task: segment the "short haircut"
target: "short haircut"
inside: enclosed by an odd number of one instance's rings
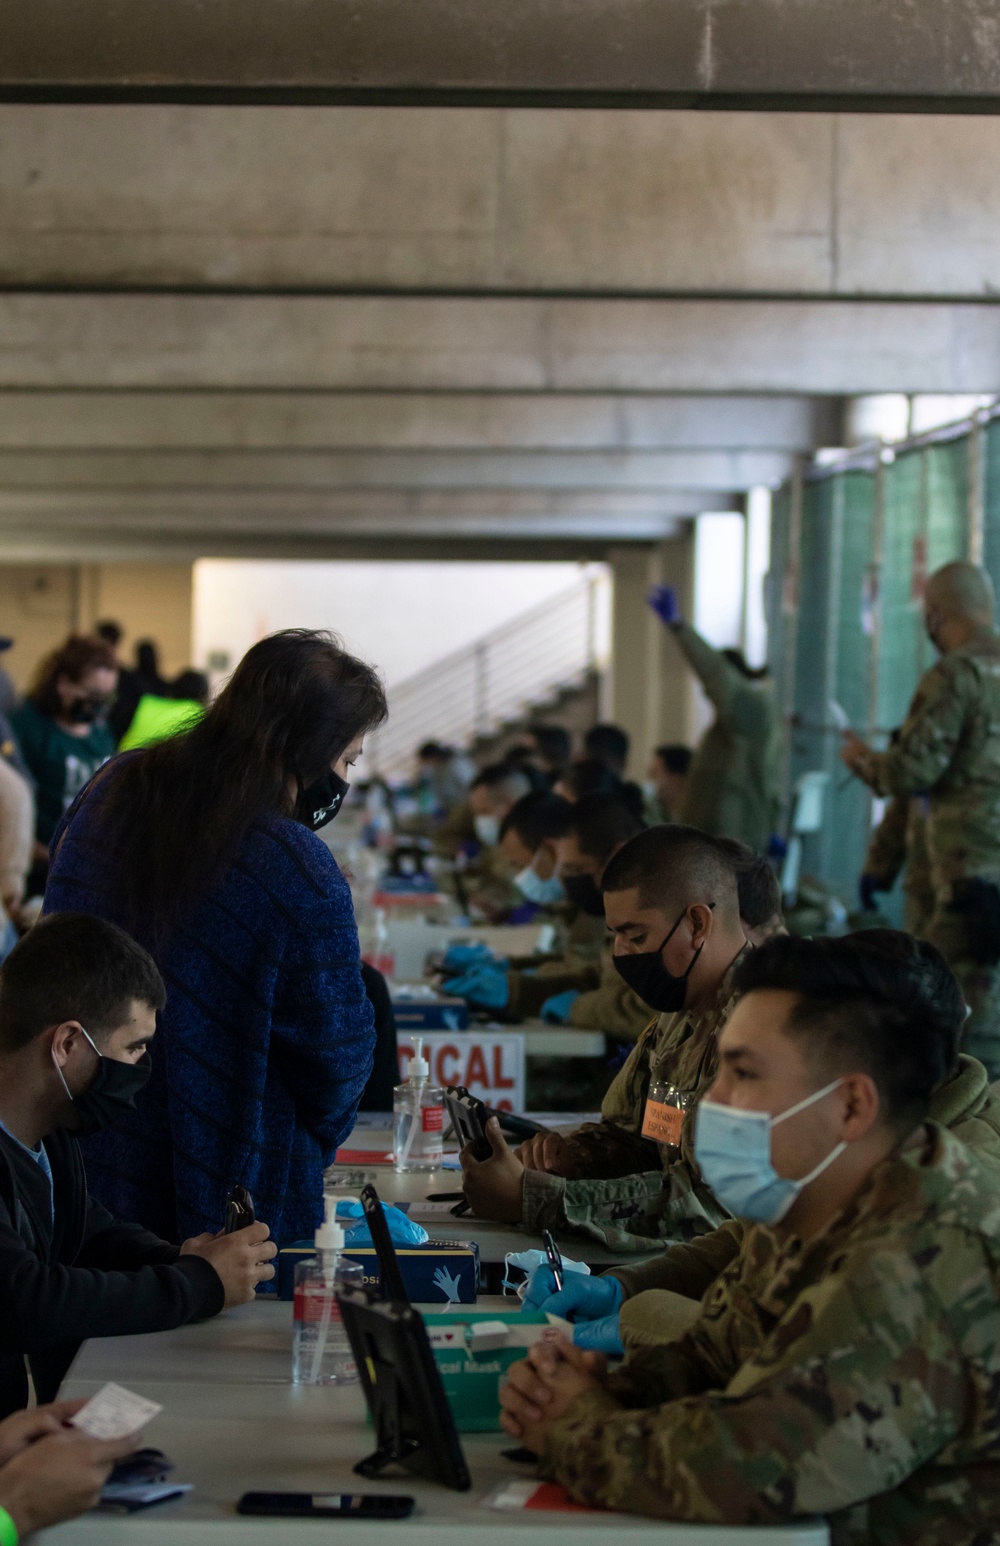
[[[618,774],[603,760],[596,757],[588,757],[579,760],[570,765],[561,776],[560,781],[571,789],[575,799],[581,799],[596,795],[607,795],[620,794],[622,787],[622,781]]]
[[[430,740],[421,744],[417,752],[418,759],[422,760],[445,761],[450,760],[453,754],[450,748],[436,741]]]
[[[721,849],[731,855],[736,875],[737,889],[741,919],[752,928],[760,928],[782,913],[782,897],[780,884],[777,875],[767,859],[745,844],[733,838],[716,838]]]
[[[123,629],[116,621],[109,619],[98,622],[94,628],[94,636],[102,640],[115,649],[120,643],[123,637]]]
[[[551,768],[561,770],[569,763],[572,753],[572,740],[569,732],[564,726],[548,723],[536,723],[527,725],[526,733],[533,738],[539,754]]]
[[[641,907],[657,909],[670,918],[697,902],[714,905],[719,920],[736,927],[739,914],[735,873],[732,861],[714,838],[696,828],[676,823],[656,825],[634,836],[610,861],[603,876],[601,890],[606,893],[637,889]]]
[[[575,835],[580,852],[598,860],[602,865],[607,863],[614,851],[645,829],[641,818],[629,803],[616,796],[599,796],[587,797],[568,807],[570,813],[567,831]]]
[[[937,948],[898,930],[878,929],[838,938],[777,937],[748,954],[737,969],[733,987],[743,995],[760,989],[793,992],[799,1000],[788,1021],[790,1031],[806,1040],[824,1081],[851,1071],[865,1071],[875,1082],[889,1126],[914,1125],[926,1115],[932,1093],[955,1071],[959,1040],[966,1013],[962,992]]]
[[[509,762],[501,762],[488,765],[476,776],[471,785],[471,789],[486,788],[511,801],[517,801],[531,791],[531,782],[523,771]]]
[[[159,1012],[167,1000],[163,980],[151,956],[121,928],[92,914],[60,913],[44,918],[21,940],[0,967],[0,1050],[15,1053],[50,1027],[77,1019],[96,1041],[128,1023],[135,999]]]
[[[681,777],[686,776],[689,772],[693,758],[693,753],[690,747],[678,744],[669,744],[656,748],[655,754],[660,760],[666,772]]]
[[[533,792],[521,797],[503,819],[500,830],[501,839],[510,831],[514,831],[527,847],[535,851],[546,841],[561,837],[566,833],[573,805],[555,794],[544,792]]]
[[[624,773],[628,758],[630,746],[630,737],[621,727],[608,723],[599,723],[587,731],[583,739],[584,748],[589,756],[599,758],[620,773]]]

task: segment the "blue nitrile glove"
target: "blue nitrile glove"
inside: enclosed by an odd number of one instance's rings
[[[577,1322],[573,1329],[573,1344],[583,1349],[598,1351],[607,1355],[623,1355],[625,1351],[620,1332],[619,1313],[616,1311],[598,1320],[586,1320]]]
[[[474,964],[494,961],[493,953],[487,945],[481,942],[475,943],[461,943],[449,945],[443,957],[443,970],[452,973],[459,973],[467,970]]]
[[[557,1291],[551,1267],[547,1263],[535,1269],[529,1278],[523,1301],[523,1308],[557,1315],[574,1322],[581,1320],[600,1320],[612,1313],[616,1315],[623,1298],[622,1284],[614,1277],[585,1275],[575,1272],[565,1272],[563,1290]]]
[[[443,991],[448,994],[466,999],[471,1005],[493,1010],[503,1009],[508,1003],[509,994],[506,969],[498,963],[490,961],[475,964],[461,975],[444,982]]]
[[[543,1020],[550,1023],[564,1025],[568,1023],[575,1003],[580,996],[580,992],[576,990],[568,990],[552,996],[543,1003],[540,1013]]]
[[[676,591],[672,586],[660,585],[652,588],[648,594],[647,599],[649,605],[666,626],[681,622],[682,618]]]
[[[859,879],[859,897],[862,909],[867,912],[878,911],[878,905],[875,899],[875,893],[888,889],[881,881],[879,877],[864,872]]]
[[[419,1223],[410,1219],[397,1207],[383,1203],[383,1211],[391,1239],[395,1245],[406,1247],[417,1247],[426,1243],[429,1238],[427,1230]],[[337,1207],[337,1221],[344,1227],[352,1218],[360,1221],[345,1231],[345,1247],[373,1247],[373,1239],[362,1205],[356,1202],[340,1201]]]
[[[767,851],[768,859],[779,862],[784,860],[787,855],[788,847],[787,841],[779,834],[772,834],[769,840]]]

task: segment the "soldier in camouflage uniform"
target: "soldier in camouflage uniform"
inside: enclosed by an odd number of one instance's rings
[[[514,1021],[536,1016],[553,997],[575,995],[559,1007],[559,1021],[578,1027],[598,1030],[633,1043],[649,1020],[649,1010],[626,985],[611,963],[600,882],[608,862],[623,844],[642,830],[643,822],[626,803],[611,795],[596,795],[567,806],[566,827],[554,840],[558,872],[574,915],[564,956],[537,967],[519,970],[513,961],[507,978],[508,999],[503,1018]]]
[[[914,1129],[955,1052],[936,1023],[914,1006],[897,974],[865,971],[849,992],[843,974],[817,971],[816,942],[780,940],[755,953],[737,978],[746,993],[723,1034],[721,1072],[711,1097],[723,1106],[770,1114],[771,1174],[806,1177],[785,1213],[763,1170],[757,1191],[734,1187],[737,1170],[717,1146],[716,1185],[754,1214],[737,1256],[710,1290],[692,1330],[671,1345],[636,1351],[609,1377],[599,1357],[564,1344],[542,1344],[511,1370],[502,1396],[505,1429],[543,1456],[546,1471],[584,1503],[691,1522],[762,1525],[827,1514],[835,1546],[992,1546],[1000,1536],[1000,1222],[994,1170],[944,1128],[924,1120]]]
[[[732,860],[711,837],[684,826],[660,826],[639,834],[614,857],[604,877],[605,909],[616,940],[616,962],[640,960],[658,970],[679,993],[683,1007],[652,1019],[604,1099],[601,1121],[564,1139],[552,1134],[530,1142],[516,1155],[508,1150],[497,1128],[492,1130],[493,1158],[478,1162],[467,1149],[462,1155],[466,1193],[476,1214],[537,1228],[573,1228],[623,1252],[648,1251],[657,1239],[686,1239],[714,1227],[728,1216],[702,1179],[693,1158],[691,1112],[715,1076],[718,1034],[734,1004],[731,972],[747,948],[741,926]]]
[[[896,743],[879,754],[850,732],[845,735],[842,757],[848,767],[881,796],[928,797],[927,835],[935,906],[924,936],[939,947],[959,979],[971,1012],[963,1037],[964,1049],[984,1063],[993,1078],[1000,1077],[1000,738],[1000,639],[993,629],[993,591],[987,575],[972,565],[957,562],[940,570],[929,580],[925,598],[926,627],[942,658],[922,679]]]

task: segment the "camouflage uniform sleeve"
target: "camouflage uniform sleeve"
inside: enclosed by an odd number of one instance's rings
[[[690,1522],[773,1523],[804,1515],[835,1513],[895,1488],[950,1441],[963,1425],[971,1393],[967,1369],[944,1310],[916,1266],[898,1251],[874,1255],[849,1273],[831,1274],[798,1297],[758,1352],[720,1383],[706,1336],[707,1314],[682,1342],[634,1355],[604,1389],[581,1398],[548,1430],[545,1449],[547,1469],[579,1502]],[[993,1296],[985,1296],[981,1313],[995,1312]],[[702,1378],[701,1394],[690,1390]]]
[[[881,822],[872,834],[864,864],[864,873],[881,881],[885,889],[891,889],[906,862],[909,804],[908,799],[896,796],[890,803]]]
[[[626,1299],[651,1289],[672,1291],[699,1302],[707,1289],[739,1253],[745,1232],[742,1222],[730,1219],[717,1228],[686,1243],[677,1243],[647,1262],[611,1269],[609,1274],[621,1282]]]
[[[967,712],[970,691],[975,692],[974,670],[968,662],[946,656],[921,679],[896,743],[884,752],[869,752],[859,769],[859,776],[880,795],[908,796],[929,791],[946,772],[958,746]]]
[[[670,630],[679,647],[701,682],[706,693],[721,717],[727,715],[739,681],[739,674],[720,653],[686,623],[671,624]]]
[[[571,1180],[531,1170],[525,1172],[521,1224],[535,1232],[543,1228],[563,1228],[582,1234],[623,1255],[648,1254],[666,1239],[683,1240],[715,1228],[727,1216],[701,1178],[681,1157],[668,1169],[647,1170],[609,1179]]]

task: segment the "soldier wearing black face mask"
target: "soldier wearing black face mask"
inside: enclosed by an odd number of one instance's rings
[[[722,1222],[728,1215],[702,1178],[693,1154],[693,1110],[714,1079],[717,1061],[717,1037],[735,1003],[731,976],[748,945],[741,925],[734,860],[716,840],[690,827],[664,824],[641,833],[624,846],[607,865],[602,883],[607,921],[615,937],[615,966],[622,978],[656,1011],[602,1102],[602,1120],[565,1138],[549,1135],[528,1141],[515,1155],[506,1148],[498,1131],[491,1138],[493,1157],[480,1163],[464,1152],[465,1188],[475,1213],[507,1222],[517,1221],[534,1230],[549,1227],[574,1228],[622,1252],[648,1250],[655,1240],[688,1238]]]
[[[136,1225],[121,1222],[90,1197],[77,1137],[104,1130],[133,1112],[152,1073],[156,1018],[165,1001],[163,982],[153,960],[115,925],[87,915],[64,913],[40,922],[0,967],[0,1323],[4,1331],[0,1360],[0,1417],[28,1403],[27,1356],[39,1402],[51,1401],[81,1342],[86,1338],[167,1330],[253,1298],[256,1283],[272,1278],[275,1248],[263,1223],[231,1235],[205,1235],[177,1247]]]
[[[614,1042],[634,1042],[649,1019],[649,1009],[614,970],[600,882],[607,864],[622,845],[642,830],[642,820],[633,809],[615,796],[597,794],[570,805],[566,831],[555,840],[557,871],[571,912],[565,947],[560,958],[534,969],[511,970],[508,974],[509,999],[505,1017],[514,1020],[541,1014],[551,1022],[604,1031]]]

